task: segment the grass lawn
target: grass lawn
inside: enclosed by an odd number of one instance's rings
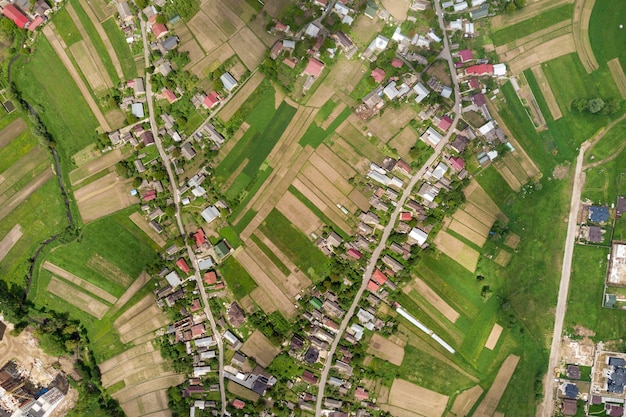
[[[218,231],[220,236],[228,241],[231,246],[236,249],[237,247],[241,246],[242,242],[237,232],[232,226],[227,226],[222,228]]]
[[[586,160],[589,162],[602,160],[613,155],[616,149],[623,144],[624,139],[626,136],[626,119],[617,124],[609,131],[606,134],[592,149],[586,152]],[[589,158],[593,156],[593,161]]]
[[[505,44],[551,26],[565,20],[571,19],[573,15],[573,4],[567,4],[550,10],[536,16],[513,25],[497,30],[492,33],[493,41],[496,46]]]
[[[588,180],[583,191],[582,198],[588,198],[594,201],[601,201],[608,204],[615,202],[618,195],[626,195],[626,149],[624,149],[616,158],[604,164],[595,167],[586,171]]]
[[[54,24],[60,36],[61,36],[67,47],[69,47],[75,43],[83,39],[75,24],[67,11],[63,8],[58,11],[54,17]]]
[[[108,52],[93,23],[79,2],[75,0],[71,0],[71,4],[79,18],[96,50],[106,70],[112,81],[114,86],[118,85],[120,81],[119,77]]]
[[[311,147],[316,148],[333,134],[340,124],[350,115],[352,111],[350,108],[346,108],[340,113],[334,121],[330,124],[326,130],[319,127],[315,122],[311,124],[298,143],[302,146],[310,145]]]
[[[118,59],[121,65],[123,74],[126,80],[132,79],[137,77],[137,70],[133,56],[130,48],[126,41],[123,33],[113,18],[110,18],[101,23],[114,49]]]
[[[256,215],[258,213],[254,210],[250,209],[241,219],[235,226],[234,224],[234,228],[239,234],[243,231]],[[240,207],[241,208],[243,207],[243,203]]]
[[[259,228],[273,243],[291,259],[294,263],[297,266],[315,282],[316,282],[327,276],[329,272],[329,265],[328,258],[314,245],[312,241],[299,230],[291,224],[287,218],[277,210],[273,209],[263,222]]]
[[[34,51],[27,59],[22,58],[14,68],[14,82],[24,98],[37,110],[42,120],[59,145],[68,160],[70,156],[92,144],[96,136],[95,130],[98,125],[96,120],[73,80],[45,37],[39,36],[34,47]],[[72,101],[66,98],[72,96]]]
[[[626,240],[626,219],[622,218],[616,221],[614,225],[613,234],[613,239],[616,240],[622,240],[622,241]]]
[[[614,58],[618,57],[623,67],[626,67],[626,39],[626,30],[619,28],[619,25],[625,23],[623,17],[626,16],[626,3],[622,1],[604,0],[596,0],[592,13],[589,25],[589,33],[591,45],[595,56],[601,67],[605,66],[606,62]]]
[[[234,257],[230,256],[226,261],[219,265],[219,270],[220,274],[223,278],[236,299],[240,299],[249,294],[258,286],[248,273]]]

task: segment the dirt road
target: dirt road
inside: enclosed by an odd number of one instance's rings
[[[568,225],[558,297],[557,306],[555,314],[555,322],[552,340],[548,369],[543,381],[544,391],[543,401],[538,407],[536,417],[548,417],[552,416],[553,400],[553,386],[554,370],[559,364],[559,356],[564,319],[566,311],[571,272],[571,268],[577,227],[577,217],[580,201],[582,189],[585,181],[584,173],[582,171],[585,151],[589,145],[586,141],[581,147],[577,160],[574,175],[574,179]]]

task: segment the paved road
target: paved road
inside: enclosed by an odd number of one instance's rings
[[[218,369],[222,411],[220,415],[225,415],[226,409],[226,401],[224,379],[224,367],[223,344],[221,336],[218,332],[215,320],[211,311],[208,301],[208,297],[205,290],[200,269],[195,254],[185,239],[185,244],[187,252],[194,270],[194,277],[201,295],[203,305],[203,309],[209,321],[213,335],[217,343],[218,351],[219,369]],[[158,129],[155,121],[152,91],[150,83],[150,74],[146,72],[146,95],[148,106],[151,130],[159,153],[167,172],[171,186],[176,210],[175,216],[180,234],[185,236],[186,232],[180,214],[180,195],[177,187],[178,182],[172,167],[171,161],[168,155],[163,148],[161,139],[158,135]],[[150,66],[145,23],[142,19],[141,26],[144,49],[144,56],[146,68]]]
[[[372,254],[364,273],[361,285],[354,299],[343,320],[330,348],[319,382],[316,406],[316,417],[321,417],[324,394],[329,372],[332,366],[333,357],[339,342],[351,319],[373,273],[377,262],[383,250],[385,249],[388,238],[395,225],[396,220],[404,205],[411,193],[413,188],[422,177],[429,166],[438,158],[454,131],[461,115],[460,111],[460,95],[453,63],[450,53],[447,51],[446,56],[450,66],[452,78],[455,85],[455,100],[454,111],[455,115],[451,126],[448,132],[435,149],[434,153],[417,173],[413,176],[403,192],[401,197],[384,230],[380,242]],[[435,1],[439,17],[440,27],[445,28],[438,1]],[[447,36],[444,29],[444,49],[449,51]]]
[[[536,417],[552,417],[554,403],[553,392],[554,383],[553,378],[555,377],[554,369],[559,366],[560,352],[564,318],[565,317],[571,272],[571,267],[577,228],[577,218],[582,189],[584,185],[584,177],[583,168],[584,154],[589,142],[585,142],[581,147],[577,160],[574,175],[574,179],[568,225],[558,297],[555,319],[548,369],[543,382],[544,388],[543,401],[538,407]]]

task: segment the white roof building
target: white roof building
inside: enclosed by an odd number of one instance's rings
[[[452,88],[447,86],[443,86],[441,91],[440,95],[445,98],[450,98],[452,94]]]
[[[220,80],[221,80],[223,84],[225,89],[229,92],[233,89],[238,85],[237,81],[234,78],[230,73],[226,72],[220,76]]]
[[[425,138],[431,143],[433,147],[438,145],[439,143],[442,139],[442,135],[438,132],[431,126],[427,130],[424,134]]]
[[[206,190],[202,187],[201,186],[197,186],[192,189],[192,194],[196,197],[200,197],[206,194]]]
[[[428,32],[426,36],[430,38],[433,41],[439,43],[442,41],[442,38],[441,38],[435,34],[435,32],[431,30],[432,31]]]
[[[208,257],[208,258],[200,260],[199,261],[198,263],[199,269],[203,271],[206,270],[210,269],[214,267],[214,263],[212,258],[210,257]]]
[[[474,35],[473,34],[475,33],[475,28],[474,23],[468,22],[469,23],[465,23],[465,33]]]
[[[143,104],[141,103],[132,103],[131,108],[131,113],[137,117],[139,118],[143,118],[145,117]]]
[[[502,63],[498,63],[500,64],[494,64],[493,67],[494,76],[505,76],[506,74],[506,65]]]
[[[334,6],[334,10],[337,14],[342,15],[347,15],[350,13],[351,9],[344,5],[344,4],[340,2],[336,2]]]
[[[401,32],[401,28],[399,25],[394,32],[391,39],[399,43],[408,43],[411,41],[410,40],[407,36],[402,34]]]
[[[454,11],[457,12],[459,12],[468,9],[468,3],[465,1],[464,1],[454,5]]]
[[[367,175],[367,177],[377,182],[386,186],[390,183],[391,179],[385,175],[380,173],[376,171],[370,170]]]
[[[453,1],[447,1],[442,3],[442,8],[445,9],[451,7],[453,7],[454,3]]]
[[[448,170],[448,166],[442,162],[439,162],[439,163],[434,170],[432,174],[432,176],[438,180],[442,178]]]
[[[391,180],[388,185],[390,186],[394,186],[398,188],[402,188],[404,183],[403,182],[401,179],[395,176],[391,179]]]
[[[489,121],[489,122],[482,126],[478,129],[481,135],[485,135],[489,132],[495,128],[493,121]]]
[[[498,156],[498,152],[494,150],[487,152],[487,157],[488,155],[489,159],[493,161]]]
[[[352,16],[346,15],[342,18],[342,22],[343,24],[352,25],[354,18]]]
[[[375,163],[374,162],[370,162],[370,170],[375,171],[383,175],[385,175],[387,171],[383,168],[379,166]]]
[[[173,271],[168,274],[165,277],[167,281],[172,287],[176,287],[182,283],[176,271]]]
[[[472,7],[475,7],[483,4],[488,0],[472,0],[471,3],[472,3]]]
[[[305,30],[305,35],[309,37],[317,37],[320,31],[320,28],[312,23],[308,25],[306,31]]]
[[[430,45],[430,40],[425,37],[426,36],[418,35],[416,34],[413,38],[411,42],[412,44],[417,46],[418,47],[429,47]]]
[[[395,82],[396,81],[392,81],[384,88],[383,93],[391,100],[395,99],[399,94],[399,92],[396,87]]]
[[[410,232],[408,237],[416,241],[418,245],[422,246],[426,241],[428,237],[428,234],[422,230],[417,228],[413,228]]]
[[[429,94],[429,90],[421,83],[417,83],[412,89],[416,92],[417,96],[415,100],[418,104],[419,103],[425,99],[428,95]]]
[[[220,213],[218,209],[214,206],[210,206],[206,208],[201,212],[201,215],[206,222],[210,223],[218,217],[220,216]]]
[[[398,96],[401,97],[405,95],[410,92],[411,88],[405,83],[403,83],[398,90]]]
[[[385,50],[387,48],[389,41],[389,39],[383,36],[379,35],[371,42],[371,43],[368,48],[369,49],[381,51]]]
[[[449,22],[449,29],[452,30],[462,30],[463,26],[462,20],[461,19],[457,19],[457,20]]]

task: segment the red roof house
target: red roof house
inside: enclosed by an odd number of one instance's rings
[[[195,234],[193,235],[196,242],[196,245],[199,246],[205,243],[206,243],[206,237],[204,232],[202,228],[199,228]]]
[[[192,338],[200,337],[201,336],[205,333],[205,329],[204,324],[200,323],[201,324],[197,324],[191,327]]]
[[[353,248],[350,248],[347,252],[348,255],[358,260],[361,259],[362,255],[359,251]]]
[[[448,160],[450,161],[450,166],[454,169],[458,171],[461,171],[464,167],[465,164],[463,159],[459,157],[452,157]]]
[[[190,309],[191,312],[195,312],[201,309],[201,305],[199,299],[194,299],[192,302]]]
[[[302,375],[302,380],[310,384],[317,384],[318,380],[317,376],[316,376],[311,372],[307,370],[305,370]]]
[[[236,399],[232,402],[233,407],[234,407],[241,410],[242,409],[245,407],[245,403],[242,400]]]
[[[26,28],[26,27],[30,21],[28,17],[19,9],[15,5],[11,4],[7,4],[2,11],[3,15],[7,17],[12,20],[20,28]]]
[[[289,26],[281,22],[277,22],[274,28],[276,29],[274,30],[285,32],[288,30]]]
[[[360,387],[358,387],[355,392],[355,398],[360,401],[363,401],[369,398],[369,394],[364,388]]]
[[[469,81],[469,85],[471,89],[476,89],[480,87],[480,84],[477,78],[476,77],[472,77]]]
[[[175,102],[178,99],[174,93],[170,90],[166,88],[165,87],[162,91],[162,96],[171,104]]]
[[[220,98],[218,94],[214,91],[210,92],[205,98],[203,102],[204,106],[210,109],[212,108],[220,102]]]
[[[388,279],[388,277],[382,272],[378,269],[376,269],[372,276],[372,279],[379,284],[384,284]]]
[[[396,58],[393,58],[391,62],[391,65],[395,68],[402,68],[403,64],[403,63],[400,59]]]
[[[185,259],[181,257],[176,261],[176,265],[185,273],[189,273],[190,269]]]
[[[29,31],[33,31],[44,22],[44,18],[40,16],[36,16],[34,20],[28,25],[28,29]]]
[[[493,74],[493,65],[491,64],[482,64],[478,65],[474,65],[466,68],[465,70],[465,74],[468,75],[480,75]]]
[[[152,190],[149,190],[142,195],[142,199],[145,201],[151,201],[155,199],[156,199],[156,194],[157,194],[155,190],[151,189]]]
[[[324,63],[320,61],[315,58],[310,58],[306,68],[305,67],[304,73],[305,75],[309,75],[315,77],[319,77],[325,65]]]
[[[368,283],[367,288],[370,292],[376,293],[378,290],[379,289],[379,285],[375,282],[372,280],[371,279]]]
[[[224,288],[225,287],[224,283],[220,282],[221,283],[217,283],[213,288],[215,290],[219,290]]]
[[[409,212],[401,212],[400,216],[400,220],[403,221],[410,221],[412,218],[412,214]]]
[[[458,52],[460,58],[463,63],[467,62],[473,59],[473,55],[470,49],[466,49]]]
[[[152,27],[152,32],[158,40],[164,36],[168,33],[168,29],[167,28],[164,24],[160,23],[155,23]]]
[[[294,69],[295,68],[297,64],[297,60],[294,58],[285,58],[283,61],[283,63],[292,69]]]
[[[215,271],[209,271],[204,274],[204,282],[208,285],[212,285],[216,283],[217,281],[217,275]]]
[[[453,120],[446,115],[444,115],[438,125],[439,128],[446,132],[452,124]]]
[[[377,68],[371,71],[371,75],[377,83],[381,83],[385,78],[386,76],[385,71],[379,68]]]

